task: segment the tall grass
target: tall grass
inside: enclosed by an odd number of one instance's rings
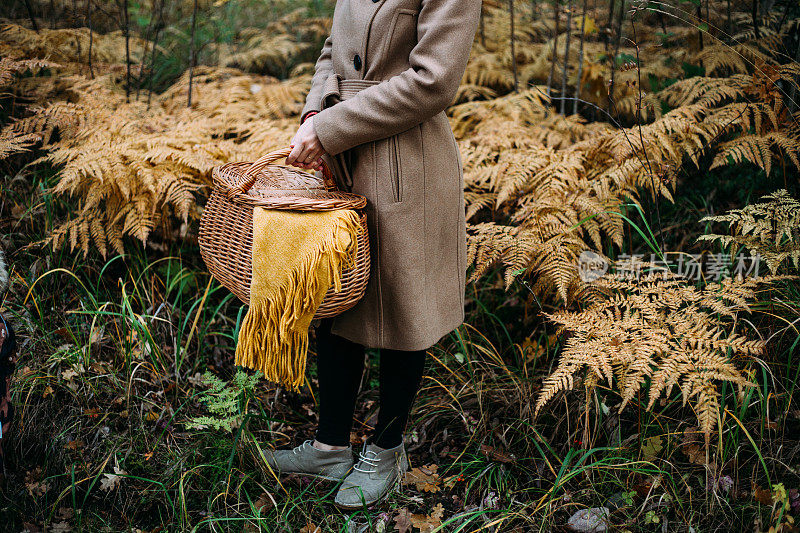
[[[468,322],[431,350],[426,375],[408,431],[412,467],[440,464],[438,490],[425,493],[408,484],[383,507],[348,515],[332,511],[333,485],[304,479],[277,479],[260,457],[263,447],[289,445],[311,436],[316,419],[315,372],[312,356],[309,387],[294,395],[262,381],[254,389],[238,391],[237,424],[231,431],[188,428],[187,422],[208,414],[208,404],[199,400],[208,388],[201,376],[207,370],[233,387],[233,346],[244,308],[205,272],[193,243],[154,245],[103,261],[94,256],[85,259],[24,242],[41,236],[67,207],[47,196],[49,173],[36,173],[28,184],[6,179],[10,200],[24,205],[26,214],[5,227],[5,239],[12,241],[13,285],[2,306],[23,333],[15,396],[20,405],[18,431],[7,451],[13,470],[0,509],[14,528],[26,521],[53,524],[65,521],[80,531],[165,527],[177,531],[298,531],[312,524],[324,531],[381,530],[402,509],[426,515],[440,502],[446,510],[440,531],[547,531],[583,507],[607,506],[616,528],[646,531],[667,523],[669,531],[723,527],[731,532],[757,521],[766,525],[782,521],[771,506],[753,498],[755,488],[772,494],[773,486],[798,487],[786,449],[797,445],[798,416],[796,408],[798,290],[787,282],[779,298],[758,303],[758,330],[772,332],[774,351],[750,366],[750,378],[758,384],[742,397],[724,388],[719,430],[709,450],[693,450],[691,419],[677,394],[648,413],[644,399],[620,414],[615,410],[620,400],[613,390],[600,387],[589,399],[580,394],[564,395],[537,419],[531,406],[543,376],[551,371],[562,342],[539,316],[543,309],[521,280],[506,293],[499,273],[468,288]],[[356,415],[354,441],[364,438],[375,418],[377,391],[365,386]],[[627,218],[644,245],[656,242],[640,211],[633,210]],[[364,384],[376,384],[377,354],[372,354]]]

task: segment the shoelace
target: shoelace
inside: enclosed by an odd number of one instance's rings
[[[366,452],[362,451],[359,455],[359,462],[353,468],[359,472],[368,473],[374,473],[378,471],[376,469],[378,460],[376,452],[370,450]],[[360,468],[363,462],[372,467],[372,469],[366,469]]]
[[[313,442],[310,440],[306,440],[301,444],[297,446],[292,450],[295,455],[296,455],[306,446]]]

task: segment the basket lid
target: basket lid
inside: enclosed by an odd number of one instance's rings
[[[277,209],[308,211],[321,211],[343,209],[363,209],[367,202],[364,196],[337,190],[330,168],[323,164],[323,178],[297,168],[274,164],[274,162],[287,156],[291,149],[282,149],[268,154],[253,163],[247,162],[230,163],[214,168],[212,174],[215,188],[227,196],[230,201],[241,204]]]

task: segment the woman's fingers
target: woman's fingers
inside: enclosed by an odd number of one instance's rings
[[[310,147],[306,152],[304,152],[305,156],[304,163],[308,165],[312,165],[321,158],[325,151],[318,147]]]
[[[324,153],[324,150],[321,145],[313,127],[313,115],[311,119],[302,124],[296,133],[291,143],[292,149],[286,160],[287,164],[305,168],[313,168]]]
[[[305,164],[304,167],[305,168],[312,170],[317,170],[321,171],[323,168],[323,163],[324,165],[321,155],[319,155],[321,156],[314,159],[309,163]]]
[[[301,165],[306,166],[313,161],[313,149],[307,145],[303,145],[297,158],[297,162]]]
[[[285,160],[288,165],[296,165],[298,162],[298,156],[302,153],[301,143],[296,143],[298,144],[292,143],[292,149],[290,153]]]
[[[322,149],[317,148],[309,150],[309,151],[305,160],[305,163],[309,165],[315,164],[320,159],[324,152]]]
[[[292,147],[292,150],[286,160],[287,164],[304,168],[315,168],[321,165],[321,156],[325,153],[323,149],[314,147],[304,143],[298,143]]]

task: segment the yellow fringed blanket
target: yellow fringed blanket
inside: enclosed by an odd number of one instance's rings
[[[239,333],[234,364],[262,371],[267,379],[297,391],[304,380],[308,342],[308,327],[331,284],[338,293],[341,289],[341,270],[354,264],[357,249],[357,235],[361,230],[358,214],[352,210],[305,212],[267,209],[256,207],[253,214],[252,273],[250,306]]]

